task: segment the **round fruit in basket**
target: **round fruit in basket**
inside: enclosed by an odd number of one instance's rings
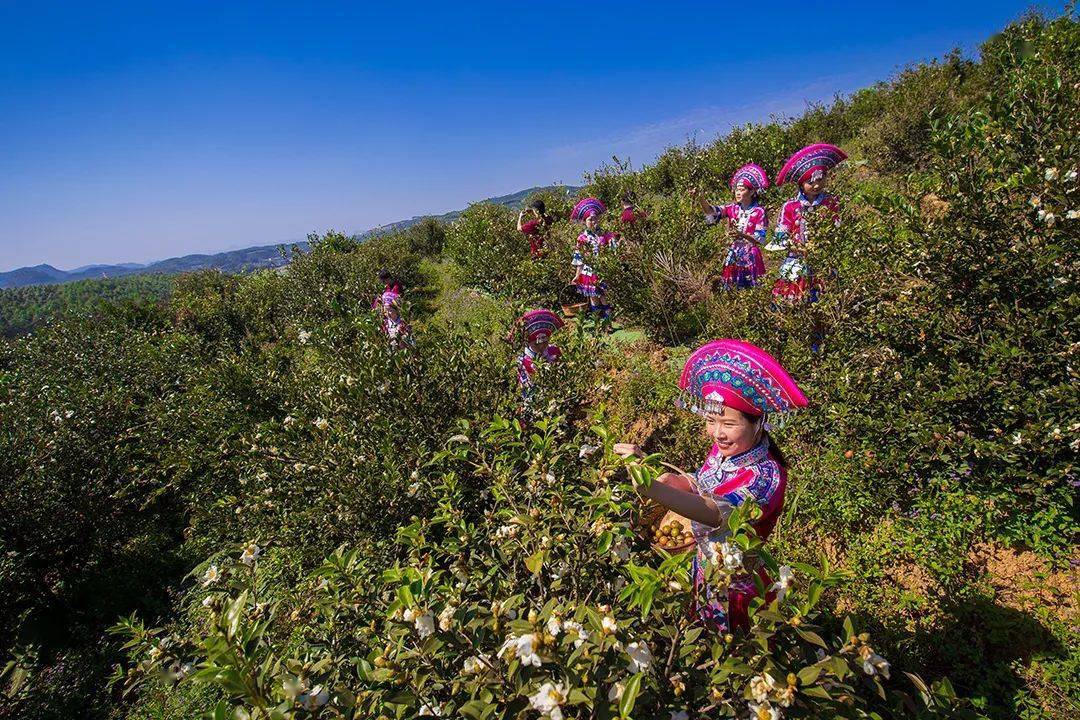
[[[652,542],[654,547],[670,552],[681,552],[693,547],[695,539],[692,530],[691,524],[689,520],[673,512],[668,511],[653,527]]]

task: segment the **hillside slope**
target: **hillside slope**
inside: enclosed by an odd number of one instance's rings
[[[1052,21],[1029,16],[986,42],[977,61],[948,56],[787,122],[742,127],[709,145],[673,148],[640,172],[600,167],[583,191],[614,205],[625,191],[636,193],[649,221],[626,231],[622,249],[598,262],[627,333],[606,337],[576,319],[557,336],[563,359],[544,368],[533,405],[547,418],[524,428],[515,379],[517,344],[502,341],[521,309],[562,304],[578,226],[555,222],[544,259],[532,260],[507,206],[477,203],[448,226],[433,221],[363,241],[329,233],[283,272],[182,274],[167,306],[64,320],[0,349],[0,634],[9,662],[1,714],[23,718],[494,718],[1052,718],[1075,718],[1080,680],[1076,483],[1080,395],[1075,356],[1080,325],[1080,256],[1075,225],[1080,203],[1080,23],[1071,13]],[[689,558],[652,549],[634,486],[661,471],[656,459],[629,468],[609,451],[615,440],[644,442],[670,465],[694,469],[708,450],[698,419],[673,408],[675,380],[689,348],[715,336],[747,339],[782,359],[812,403],[774,436],[792,463],[783,516],[764,547],[737,514],[723,564],[736,570],[756,555],[779,584],[775,601],[751,605],[751,632],[715,633],[690,620]],[[778,308],[765,287],[732,294],[717,286],[726,240],[700,216],[691,188],[722,198],[733,169],[754,160],[774,174],[791,151],[816,140],[839,143],[852,157],[830,180],[843,202],[843,223],[812,228],[811,258],[827,282],[820,303]],[[370,309],[380,267],[399,277],[417,344],[405,352],[391,349]],[[573,199],[545,192],[551,211],[562,217]],[[774,213],[789,189],[780,187],[764,197]]]

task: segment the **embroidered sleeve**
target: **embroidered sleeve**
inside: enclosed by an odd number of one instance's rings
[[[571,265],[573,267],[580,267],[584,265],[583,257],[582,256],[580,250],[575,250],[572,258]]]
[[[552,361],[556,361],[561,357],[562,353],[561,349],[557,346],[553,345],[549,345],[546,349],[545,354],[547,360]]]
[[[764,507],[772,500],[780,484],[780,477],[776,467],[771,463],[766,462],[743,469],[740,473],[742,482],[735,487],[722,494],[714,494],[717,498],[725,501],[734,506],[740,505],[748,499],[753,500]]]
[[[724,216],[724,206],[711,205],[712,211],[706,214],[705,219],[707,224],[712,225],[721,221]]]

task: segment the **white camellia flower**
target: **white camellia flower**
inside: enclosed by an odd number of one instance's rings
[[[202,586],[206,587],[220,580],[221,578],[221,574],[216,564],[214,564],[208,567],[203,576]]]
[[[1073,220],[1080,219],[1080,210],[1068,210],[1066,213],[1066,219]]]
[[[625,688],[623,682],[615,682],[610,688],[608,694],[608,700],[611,702],[616,702],[621,699]]]
[[[523,665],[527,666],[540,667],[542,664],[542,658],[534,651],[537,644],[535,635],[530,633],[519,637],[514,635],[510,635],[499,650],[500,657],[509,650],[518,658]]]
[[[584,459],[590,456],[596,452],[600,448],[587,444],[581,444],[579,452],[579,459]]]
[[[626,646],[626,651],[630,659],[628,665],[628,670],[633,674],[646,671],[650,666],[653,660],[653,657],[647,644],[643,642],[631,642]]]
[[[283,420],[283,424],[286,428],[292,425],[296,422],[296,419],[290,415],[287,415]]]
[[[558,618],[552,615],[546,623],[546,630],[551,636],[557,637],[562,630],[562,625]]]
[[[450,630],[452,626],[453,616],[456,610],[456,606],[452,605],[447,605],[442,611],[439,616],[439,629],[445,632]]]
[[[245,565],[252,566],[261,554],[261,549],[256,543],[251,543],[245,547],[240,556],[240,561]]]
[[[749,683],[751,694],[755,701],[761,703],[767,701],[770,693],[775,689],[775,682],[772,677],[767,674],[752,677]]]
[[[207,595],[202,601],[202,605],[207,608],[211,607],[214,603],[214,595]]]
[[[470,657],[465,660],[463,664],[463,672],[467,675],[474,675],[483,672],[490,664],[490,659],[485,655]]]
[[[434,707],[427,704],[423,704],[419,710],[419,716],[425,716],[442,717],[442,712],[441,705],[436,704]]]
[[[574,641],[575,648],[579,647],[585,642],[586,634],[582,625],[574,620],[567,620],[562,623],[563,629],[568,635],[572,633],[577,637]]]
[[[324,418],[318,418],[313,423],[316,428],[320,430],[324,431],[328,428],[329,424],[328,420]]]
[[[313,710],[326,704],[329,700],[329,692],[319,684],[309,691],[300,695],[297,699],[298,703],[306,710]]]
[[[301,344],[307,344],[311,337],[311,332],[304,330],[298,332],[298,337]]]
[[[435,629],[435,622],[431,613],[423,613],[415,618],[414,626],[420,638],[424,639],[434,633]]]
[[[743,555],[741,549],[726,542],[721,545],[721,553],[725,569],[730,572],[734,572],[742,567],[743,559]]]
[[[863,661],[862,668],[867,675],[872,676],[879,674],[886,679],[890,679],[890,663],[867,646],[863,646],[860,651],[860,655]]]
[[[605,615],[601,621],[601,627],[604,632],[608,634],[612,634],[616,632],[617,628],[617,624],[614,618],[609,615]]]
[[[794,583],[794,576],[792,570],[789,566],[785,565],[779,568],[779,579],[772,585],[771,590],[777,593],[777,601],[783,602],[787,593]]]
[[[515,537],[519,531],[519,526],[511,524],[502,526],[496,530],[496,537],[498,538]]]
[[[774,707],[770,706],[767,702],[763,703],[754,703],[752,702],[748,704],[753,720],[780,720],[782,717],[780,710]]]
[[[549,682],[543,684],[535,695],[529,697],[531,707],[552,720],[563,720],[561,705],[567,700],[567,691],[561,683],[555,685]]]
[[[417,613],[411,608],[406,608],[402,613],[401,617],[404,622],[410,623],[414,621],[417,617]]]
[[[1046,181],[1052,181],[1056,180],[1059,176],[1059,171],[1057,167],[1053,167],[1045,169],[1044,177]]]

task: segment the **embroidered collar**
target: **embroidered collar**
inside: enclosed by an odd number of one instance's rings
[[[525,350],[523,357],[531,359],[537,359],[537,354],[530,346],[526,345]]]
[[[709,467],[722,472],[733,472],[741,468],[758,464],[768,458],[769,452],[769,442],[767,438],[763,438],[755,447],[729,458],[724,458],[717,452],[710,454],[707,460]]]
[[[802,206],[816,206],[821,205],[828,196],[828,192],[822,192],[812,201],[809,200],[801,189],[798,194],[797,198]]]

